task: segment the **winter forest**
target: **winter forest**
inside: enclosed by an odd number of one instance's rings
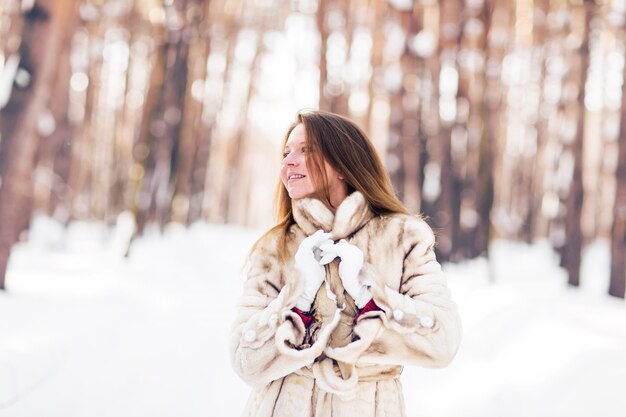
[[[241,268],[249,247],[273,222],[273,200],[285,131],[299,109],[319,109],[340,113],[357,122],[374,141],[402,201],[413,212],[423,214],[437,235],[437,252],[464,320],[464,343],[454,364],[445,370],[406,369],[403,379],[409,416],[623,416],[626,411],[626,303],[626,0],[0,0],[0,416],[151,416],[239,415],[249,389],[232,373],[227,360],[228,329],[242,283]]]

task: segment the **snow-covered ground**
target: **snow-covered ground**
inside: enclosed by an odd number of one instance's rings
[[[0,295],[0,417],[148,417],[239,416],[249,390],[230,369],[227,350],[228,332],[242,282],[241,269],[244,256],[261,231],[198,223],[187,229],[172,226],[162,235],[151,233],[133,242],[129,259],[122,258],[125,229],[108,230],[96,224],[74,223],[66,232],[49,219],[39,218],[31,231],[29,242],[18,246],[12,255],[7,280],[8,291]],[[623,417],[626,413],[626,302],[605,296],[608,272],[608,249],[602,241],[589,247],[583,260],[583,288],[570,289],[553,253],[546,244],[526,245],[496,241],[491,262],[481,259],[457,265],[443,265],[463,319],[465,336],[459,354],[451,366],[442,370],[406,368],[402,378],[409,417],[466,417]]]

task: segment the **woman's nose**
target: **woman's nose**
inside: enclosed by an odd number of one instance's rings
[[[295,154],[294,152],[290,152],[285,158],[283,162],[287,165],[297,165],[299,162],[298,158]]]

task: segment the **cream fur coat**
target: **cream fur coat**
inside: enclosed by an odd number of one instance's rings
[[[403,364],[442,368],[452,360],[460,343],[461,327],[459,317],[433,250],[435,240],[431,228],[421,218],[399,214],[373,217],[362,194],[355,192],[345,199],[334,214],[316,199],[299,199],[293,207],[296,224],[292,225],[287,236],[288,262],[279,262],[277,250],[278,234],[268,235],[259,241],[252,253],[247,277],[231,336],[231,355],[236,373],[254,388],[244,411],[244,416],[265,417],[299,416],[304,417],[382,417],[405,416],[403,396],[399,378]],[[322,285],[314,301],[315,318],[307,330],[298,315],[291,311],[301,291],[302,278],[295,268],[293,258],[301,241],[319,229],[330,232],[333,240],[345,239],[363,250],[365,261],[359,279],[370,285],[374,300],[382,310],[364,313],[354,325],[353,320],[358,312],[351,297],[344,292],[338,272],[338,258],[326,267],[326,285]]]

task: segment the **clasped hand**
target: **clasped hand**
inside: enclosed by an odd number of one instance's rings
[[[296,303],[296,307],[302,311],[309,311],[319,289],[325,278],[324,265],[328,264],[338,256],[341,260],[339,267],[339,274],[345,289],[354,300],[358,308],[362,308],[370,300],[372,296],[367,286],[363,285],[358,279],[359,273],[363,264],[363,254],[360,249],[344,240],[334,243],[330,238],[330,234],[319,230],[312,235],[304,239],[300,245],[295,257],[296,268],[303,274],[305,282],[303,291]]]

